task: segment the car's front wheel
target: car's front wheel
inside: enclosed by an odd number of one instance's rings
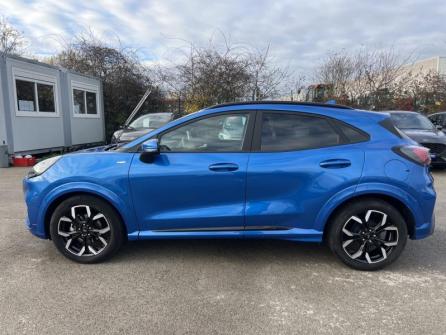
[[[397,259],[403,250],[407,241],[408,230],[406,222],[398,210],[390,204],[384,201],[377,199],[363,199],[354,203],[350,203],[339,211],[330,224],[327,237],[329,246],[334,253],[346,264],[354,269],[363,270],[375,270],[380,269],[388,265]]]
[[[81,263],[95,263],[100,262],[108,258],[118,251],[122,244],[123,238],[123,231],[121,219],[114,209],[107,202],[92,196],[83,195],[79,196],[74,196],[63,201],[55,210],[51,218],[50,225],[50,230],[51,238],[60,252],[68,258]]]

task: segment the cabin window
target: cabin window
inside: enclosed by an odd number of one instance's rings
[[[56,113],[55,107],[54,84],[35,81],[23,78],[16,78],[15,82],[16,86],[17,111],[23,115],[27,113]]]
[[[97,92],[92,91],[80,88],[73,88],[73,110],[74,116],[79,117],[98,117],[97,93]]]

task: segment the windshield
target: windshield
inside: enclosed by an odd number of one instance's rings
[[[426,117],[420,114],[416,113],[390,113],[391,117],[396,127],[400,129],[413,129],[432,130],[434,127],[430,120]]]
[[[156,129],[164,125],[170,121],[171,119],[171,114],[169,113],[156,113],[152,114],[147,114],[140,117],[128,125],[132,128],[145,128]]]

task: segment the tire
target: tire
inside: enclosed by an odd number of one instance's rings
[[[354,269],[360,270],[371,271],[381,269],[395,261],[400,255],[406,245],[408,232],[407,225],[403,217],[397,209],[387,202],[377,199],[364,199],[347,205],[340,210],[335,216],[329,227],[327,236],[328,244],[333,253],[344,263]]]
[[[85,195],[80,196],[74,196],[63,201],[55,210],[51,218],[50,225],[50,232],[51,238],[57,248],[63,255],[72,260],[81,263],[99,263],[109,258],[117,252],[120,248],[124,239],[124,231],[122,222],[119,215],[109,203],[93,196]]]

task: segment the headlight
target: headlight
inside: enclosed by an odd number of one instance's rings
[[[46,171],[59,160],[62,156],[55,156],[42,161],[37,164],[29,171],[28,176],[30,178],[38,176],[42,174]]]

